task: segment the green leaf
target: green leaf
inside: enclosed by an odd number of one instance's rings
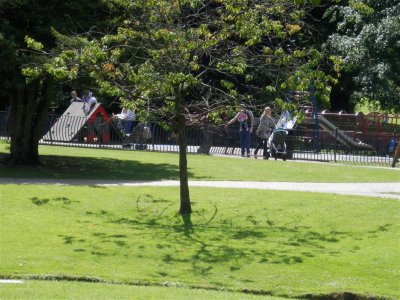
[[[43,44],[34,40],[34,39],[26,35],[25,38],[25,43],[26,43],[28,48],[33,50],[40,51],[44,48]]]

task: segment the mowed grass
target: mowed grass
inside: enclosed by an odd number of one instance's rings
[[[1,285],[0,299],[123,299],[127,298],[142,299],[255,299],[270,299],[269,294],[285,297],[301,297],[307,294],[320,295],[347,292],[366,295],[370,294],[395,299],[399,298],[399,228],[398,202],[394,200],[307,193],[191,188],[194,213],[189,220],[177,216],[179,191],[175,188],[152,188],[72,187],[40,185],[2,185],[0,189],[1,212],[0,217],[0,275],[6,278],[50,279],[55,281],[29,281],[22,285]],[[141,180],[179,179],[178,154],[40,146],[40,152],[43,164],[35,167],[9,167],[0,164],[0,177],[18,177]],[[400,170],[312,163],[269,161],[188,155],[190,180],[240,180],[321,182],[400,182]],[[0,159],[8,153],[7,144],[0,141]],[[64,280],[102,281],[102,283],[69,282]],[[261,293],[260,297],[239,291]]]
[[[178,153],[166,153],[76,148],[62,147],[40,146],[40,150],[42,165],[33,167],[9,167],[4,164],[0,166],[0,177],[25,177],[62,179],[63,178],[86,179],[151,180],[179,180]],[[267,161],[251,159],[238,159],[230,157],[219,157],[195,155],[188,155],[189,180],[226,180],[249,181],[312,182],[400,182],[400,169],[366,167],[321,163],[314,163],[293,161],[271,160]],[[5,157],[8,152],[6,142],[0,142],[0,158]]]
[[[0,289],[1,299],[47,299],[52,300],[57,299],[114,300],[126,299],[145,300],[158,300],[160,299],[167,300],[188,299],[207,300],[211,299],[216,300],[242,300],[246,299],[251,300],[281,300],[286,298],[267,296],[262,296],[224,291],[170,287],[144,286],[138,286],[119,284],[95,283],[79,282],[57,281],[27,281],[22,284],[3,284]]]
[[[292,193],[273,191],[190,188],[194,211],[190,219],[184,219],[176,213],[179,206],[178,189],[173,187],[93,187],[34,185],[0,185],[1,204],[0,227],[0,275],[6,278],[35,278],[103,280],[107,282],[157,286],[172,286],[224,290],[232,292],[249,291],[283,297],[299,297],[309,294],[317,295],[348,292],[364,295],[372,295],[395,299],[400,298],[399,285],[399,265],[400,261],[399,238],[400,201],[389,199],[309,193]],[[170,293],[167,288],[153,298],[158,299]],[[13,292],[7,287],[7,295],[17,295],[18,291]],[[64,287],[53,288],[47,283],[51,293]],[[195,298],[197,292],[189,293]]]

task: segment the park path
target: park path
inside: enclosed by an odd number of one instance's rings
[[[352,195],[366,196],[397,199],[400,199],[400,182],[388,183],[321,183],[299,182],[267,182],[245,181],[189,181],[189,186],[194,187],[236,188],[245,189],[275,190],[288,191],[313,192]],[[179,181],[171,180],[149,181],[135,181],[113,180],[88,180],[66,179],[46,179],[34,178],[30,179],[24,178],[0,178],[0,184],[17,184],[21,185],[28,184],[74,185],[85,186],[175,186],[179,186]]]

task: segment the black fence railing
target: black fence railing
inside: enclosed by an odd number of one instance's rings
[[[394,131],[383,133],[355,130],[346,123],[342,125],[335,119],[335,125],[330,129],[315,128],[310,121],[299,124],[296,129],[288,130],[284,142],[286,146],[286,152],[285,159],[320,161],[329,161],[347,163],[390,166],[393,162],[393,158],[400,135],[400,131]],[[108,117],[78,117],[49,115],[43,130],[43,137],[39,143],[46,145],[53,145],[127,150],[141,150],[165,152],[179,152],[177,134],[164,128],[156,123],[147,123],[133,122],[128,126],[122,122]],[[240,155],[238,127],[232,126],[227,128],[215,126],[193,127],[188,126],[187,131],[187,152],[195,154],[202,153],[230,155]],[[0,112],[0,139],[9,139],[12,122],[7,112]],[[253,134],[251,148],[255,148],[258,139]],[[262,150],[258,154],[263,155]]]

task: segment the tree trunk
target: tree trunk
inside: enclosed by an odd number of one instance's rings
[[[184,112],[183,108],[184,106],[184,99],[179,91],[176,99],[176,125],[178,133],[179,155],[180,189],[180,208],[179,213],[183,215],[191,214],[191,203],[190,198],[188,180],[187,161],[187,143],[186,128]]]
[[[52,80],[46,77],[43,81],[37,80],[27,85],[19,86],[16,90],[16,96],[10,101],[11,105],[11,121],[12,119],[11,132],[10,164],[15,165],[34,165],[39,163],[39,158],[38,145],[43,133],[43,128],[47,115],[48,109],[52,94]]]

